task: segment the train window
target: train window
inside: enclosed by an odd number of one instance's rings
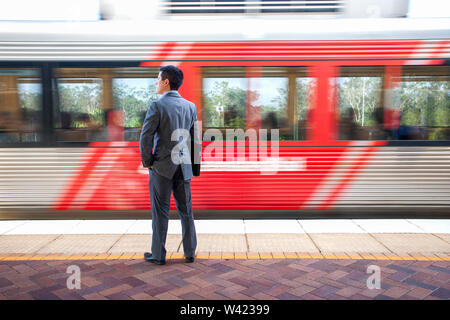
[[[102,80],[97,78],[74,78],[70,79],[57,79],[58,95],[59,116],[56,123],[59,130],[56,131],[58,141],[98,141],[107,140],[104,129],[105,121],[103,112],[101,105]]]
[[[312,110],[312,93],[314,92],[314,88],[315,82],[313,78],[306,77],[306,71],[302,71],[300,75],[302,77],[296,77],[295,87],[296,87],[295,107],[293,128],[294,140],[306,140],[308,133],[310,129],[310,122],[308,119],[309,111]]]
[[[38,69],[12,69],[0,68],[0,143],[40,142],[41,138],[40,132],[41,130],[42,108],[42,91],[40,73]]]
[[[262,118],[261,128],[268,130],[268,138],[270,138],[270,129],[279,129],[279,136],[280,140],[291,140],[292,136],[288,122],[288,77],[265,77],[263,78],[257,78],[253,80],[260,86],[254,91],[257,95],[253,103],[257,106],[261,106],[261,120]]]
[[[211,128],[224,129],[228,128],[241,129],[245,129],[245,115],[246,95],[247,85],[245,75],[245,69],[241,68],[203,68],[203,81],[202,85],[203,97],[203,123],[202,125],[204,129]]]
[[[155,88],[156,78],[151,79],[141,78],[113,78],[113,89],[115,106],[117,110],[121,110],[123,113],[124,139],[126,141],[135,141],[139,140],[140,129],[144,121],[146,113],[151,101],[158,99]]]
[[[205,78],[203,82],[204,98],[204,107],[203,111],[204,119],[204,126],[208,128],[240,128],[245,129],[245,112],[246,90],[246,85],[245,78]]]
[[[281,68],[273,67],[231,68],[203,68],[203,129],[217,128],[223,131],[228,128],[248,130],[249,129],[267,129],[267,138],[271,139],[271,129],[279,129],[278,136],[280,140],[305,139],[305,123],[299,123],[306,118],[306,108],[309,90],[312,82],[306,75],[306,68]],[[296,86],[299,94],[295,92]],[[265,134],[259,137],[264,138]]]
[[[146,113],[151,101],[159,99],[159,97],[156,93],[156,80],[158,75],[159,69],[151,68],[125,68],[114,70],[114,77],[112,82],[114,99],[114,109],[120,111],[123,115],[123,127],[124,131],[123,138],[126,141],[135,141],[139,140],[140,131],[144,121]]]
[[[139,139],[140,132],[150,101],[157,99],[155,84],[159,70],[158,68],[60,68],[55,70],[56,86],[55,120],[57,141],[79,141],[83,142],[96,141],[135,141]]]
[[[380,109],[380,101],[382,93],[384,67],[342,67],[340,71],[340,76],[337,81],[339,96],[339,109],[338,113],[339,117],[339,140],[367,140],[380,139],[380,124],[377,120],[377,114]]]
[[[399,126],[393,129],[391,133],[393,139],[404,140],[450,140],[450,67],[446,66],[406,66],[402,68],[402,80],[399,92]]]
[[[56,134],[57,141],[74,141],[78,142],[99,141],[103,141],[107,140],[107,134],[104,110],[103,91],[104,82],[102,76],[103,72],[98,69],[76,69],[63,68],[55,70],[56,86],[55,120]]]

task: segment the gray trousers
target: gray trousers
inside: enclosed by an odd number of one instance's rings
[[[192,207],[191,196],[190,180],[184,181],[180,166],[171,180],[158,174],[154,170],[150,170],[149,181],[149,186],[151,202],[152,218],[152,227],[153,231],[152,238],[152,246],[151,251],[154,258],[158,260],[165,260],[166,254],[165,245],[168,227],[169,217],[170,197],[173,190],[174,197],[178,213],[180,217],[182,228],[182,238],[184,253],[186,257],[194,257],[197,244],[197,240]]]

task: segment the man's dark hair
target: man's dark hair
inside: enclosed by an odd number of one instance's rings
[[[167,65],[169,66],[164,66],[160,68],[161,74],[161,79],[163,80],[168,79],[169,81],[171,91],[172,90],[178,90],[181,85],[182,85],[183,79],[183,72],[178,68],[172,65]]]

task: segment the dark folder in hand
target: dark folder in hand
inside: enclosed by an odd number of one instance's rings
[[[201,159],[202,151],[202,145],[200,144],[197,145],[197,148],[195,148],[195,144],[194,141],[191,141],[191,160],[193,175],[196,176],[200,176]]]

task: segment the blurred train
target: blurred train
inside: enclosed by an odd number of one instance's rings
[[[259,218],[264,217],[418,217],[450,217],[450,19],[429,19],[239,20],[230,19],[203,21],[185,19],[147,22],[115,21],[72,23],[0,23],[0,219],[151,218],[148,189],[148,173],[141,165],[138,144],[140,129],[150,101],[157,99],[154,84],[161,65],[174,64],[183,70],[185,78],[179,93],[196,104],[203,135],[202,174],[192,180],[193,207],[197,217]],[[175,214],[176,207],[172,198],[170,214]],[[256,133],[256,141],[248,138]]]

